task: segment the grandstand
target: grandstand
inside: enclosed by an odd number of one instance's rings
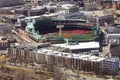
[[[100,32],[98,28],[98,27],[95,26],[91,23],[90,23],[87,21],[83,19],[79,19],[65,18],[65,19],[57,17],[51,17],[53,18],[44,16],[40,16],[38,17],[28,18],[28,19],[26,18],[27,21],[30,19],[32,19],[32,28],[34,29],[31,29],[31,26],[28,24],[28,27],[27,25],[26,29],[28,33],[28,30],[32,30],[34,31],[35,29],[35,32],[39,32],[40,35],[47,35],[52,37],[55,36],[54,39],[54,40],[53,39],[49,38],[49,40],[46,40],[51,42],[55,43],[53,42],[55,41],[59,42],[58,40],[59,38],[58,34],[59,35],[58,31],[59,33],[59,29],[56,27],[59,25],[63,25],[64,27],[62,28],[62,32],[61,36],[65,39],[68,39],[69,42],[76,42],[96,40],[96,38],[98,38],[100,33],[98,32]],[[64,42],[62,39],[61,43],[62,42]],[[47,34],[51,33],[50,34],[50,35]],[[77,38],[79,39],[74,39]],[[26,22],[28,23],[30,22],[28,22]],[[52,40],[54,41],[52,41],[50,40]]]

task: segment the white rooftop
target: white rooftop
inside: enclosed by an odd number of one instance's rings
[[[34,19],[42,17],[40,16],[31,16],[29,17],[25,17],[26,21],[28,19]]]
[[[7,37],[1,36],[0,36],[0,40],[2,40],[2,39]]]
[[[52,17],[57,16],[61,13],[51,13],[49,14],[45,14],[41,16],[48,17]]]
[[[75,5],[71,4],[62,4],[61,7],[65,9],[69,9]]]
[[[96,48],[100,48],[99,42],[81,42],[81,43],[74,45],[62,44],[54,44],[53,46],[61,47],[66,48],[68,48],[72,50],[79,49],[87,49]]]
[[[43,6],[35,6],[34,8],[33,6],[31,10],[40,10],[46,8]]]

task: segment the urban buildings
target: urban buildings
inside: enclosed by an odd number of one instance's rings
[[[117,71],[118,73],[119,67],[119,58],[104,58],[95,56],[88,54],[82,54],[84,53],[79,54],[71,53],[73,54],[64,52],[53,50],[56,48],[49,45],[45,44],[40,45],[40,44],[36,46],[27,44],[24,44],[16,47],[12,47],[8,49],[8,55],[11,61],[10,64],[15,60],[15,65],[19,66],[23,66],[24,63],[27,66],[25,67],[29,67],[30,63],[34,64],[35,65],[45,64],[47,65],[61,67],[65,67],[69,69],[81,70],[89,72],[91,71],[97,73],[95,74],[99,74],[106,73],[104,74],[115,75]],[[36,66],[31,66],[34,67]],[[20,64],[17,64],[18,63]]]
[[[0,7],[5,7],[14,6],[22,4],[22,0],[0,0]]]
[[[120,55],[119,50],[120,46],[119,21],[119,7],[117,1],[97,0],[87,0],[75,1],[57,0],[52,2],[52,0],[46,0],[39,2],[41,0],[29,0],[29,1],[22,5],[12,7],[2,8],[0,14],[1,12],[0,18],[1,22],[6,23],[11,26],[12,32],[14,34],[22,39],[22,41],[17,40],[17,42],[13,42],[8,46],[4,48],[8,48],[8,55],[9,59],[8,61],[9,65],[13,65],[17,66],[31,68],[35,68],[37,64],[39,69],[41,65],[50,66],[50,67],[54,66],[62,68],[74,69],[75,70],[82,71],[93,72],[97,74],[107,74],[112,75],[116,74],[119,70],[119,59]],[[6,26],[0,25],[0,29],[4,32],[9,33],[9,28]],[[1,42],[0,46],[4,47],[2,43],[4,42],[3,37],[1,37]],[[19,3],[19,1],[14,3],[15,4]],[[13,3],[8,4],[12,6]],[[118,11],[112,12],[117,9]],[[22,25],[17,25],[17,23],[21,24]],[[113,20],[115,20],[116,18],[117,22]],[[2,34],[0,35],[4,35],[6,34]],[[20,45],[15,45],[18,44]],[[102,45],[105,44],[107,45]],[[52,72],[52,67],[51,70]]]
[[[9,46],[10,48],[10,44],[6,37],[0,36],[0,50],[6,50]]]

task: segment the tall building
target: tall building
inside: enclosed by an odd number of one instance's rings
[[[0,0],[0,7],[5,7],[17,5],[22,4],[22,0]]]

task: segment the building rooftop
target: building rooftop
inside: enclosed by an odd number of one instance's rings
[[[103,61],[110,62],[114,62],[119,61],[119,58],[107,58]]]
[[[63,4],[60,6],[64,9],[69,9],[75,6],[74,4]]]
[[[0,43],[7,42],[8,42],[8,39],[6,37],[2,36],[0,36]]]
[[[108,27],[106,30],[108,34],[120,34],[120,26],[119,25],[115,27]]]
[[[4,39],[2,38],[6,39],[6,37],[2,36],[0,36],[0,40]]]
[[[59,47],[68,48],[72,50],[79,49],[87,49],[96,48],[100,48],[99,42],[83,42],[79,43],[75,45],[62,44],[54,44],[53,46]]]
[[[33,16],[29,17],[24,18],[27,20],[27,19],[31,19],[40,18],[40,16]]]
[[[71,53],[73,54],[69,53],[61,52],[52,50],[44,49],[39,49],[41,50],[37,50],[37,53],[50,55],[59,56],[68,58],[72,58],[84,60],[87,60],[95,62],[99,62],[104,60],[105,58],[95,56],[89,55],[83,55],[77,54]]]

